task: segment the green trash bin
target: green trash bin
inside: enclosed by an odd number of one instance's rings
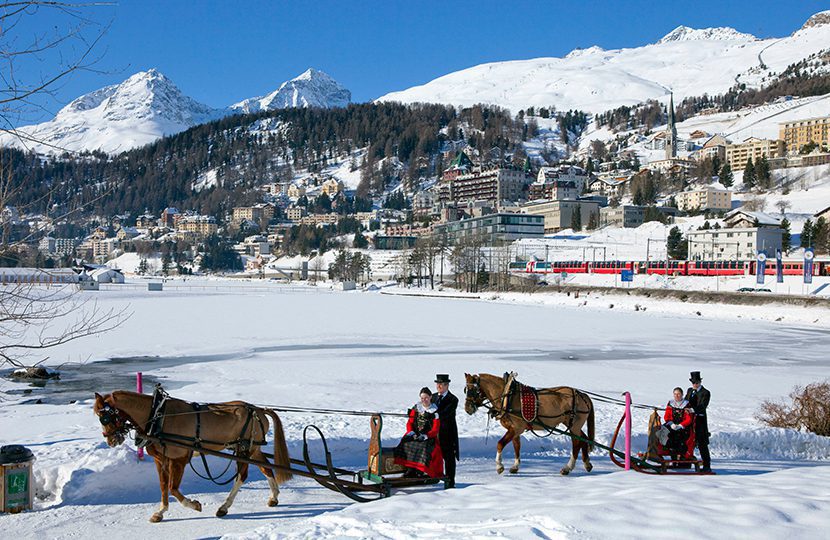
[[[29,449],[19,445],[0,446],[0,483],[3,487],[0,491],[0,512],[14,513],[32,509],[34,491],[32,471],[32,464],[35,459],[33,454]]]

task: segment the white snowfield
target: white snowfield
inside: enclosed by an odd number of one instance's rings
[[[76,394],[59,392],[77,383],[75,367],[63,367],[64,378],[46,392],[6,380],[0,381],[0,444],[22,443],[35,451],[38,498],[34,512],[0,516],[0,531],[13,531],[16,538],[110,538],[115,530],[120,538],[467,538],[633,538],[694,535],[701,538],[826,538],[830,527],[830,438],[764,427],[754,418],[763,399],[784,397],[794,386],[827,378],[828,323],[809,325],[748,319],[755,307],[743,307],[743,318],[716,316],[724,307],[681,305],[660,311],[652,300],[646,313],[588,297],[586,305],[565,305],[553,300],[537,303],[541,295],[460,299],[396,296],[374,292],[336,292],[322,288],[190,279],[166,282],[164,291],[151,293],[131,284],[88,293],[100,309],[127,306],[133,316],[110,334],[64,346],[50,353],[50,364],[83,360],[95,380]],[[388,499],[360,506],[305,479],[294,479],[281,488],[280,507],[266,508],[267,483],[254,471],[225,519],[212,517],[227,491],[186,472],[183,493],[202,502],[205,510],[198,514],[173,502],[162,524],[146,521],[158,505],[158,485],[154,465],[136,460],[132,445],[107,448],[91,410],[92,392],[131,386],[133,370],[144,371],[147,387],[160,380],[174,396],[197,401],[247,400],[254,403],[399,412],[414,404],[419,390],[439,372],[451,374],[451,390],[463,400],[463,373],[518,371],[520,381],[536,386],[570,385],[613,397],[629,390],[637,402],[663,406],[675,386],[687,387],[688,371],[700,370],[712,395],[710,414],[714,476],[687,478],[649,476],[617,469],[600,449],[593,453],[594,472],[587,474],[579,465],[570,477],[559,477],[570,443],[562,437],[525,437],[520,474],[497,476],[493,457],[501,428],[488,422],[482,411],[472,417],[458,410],[462,457],[456,491],[432,487],[405,490]],[[292,455],[299,456],[302,427],[312,422],[324,430],[338,465],[364,469],[369,429],[366,417],[281,414]],[[622,411],[617,407],[597,402],[597,441],[608,443]],[[403,419],[389,418],[384,427],[385,444],[392,445],[403,433]],[[636,412],[634,449],[644,447],[647,411]],[[211,460],[213,472],[222,471],[222,462]],[[408,294],[420,291],[383,289]]]
[[[310,68],[300,75],[281,84],[278,89],[266,95],[247,99],[226,107],[215,108],[202,104],[187,96],[168,78],[156,69],[138,72],[119,84],[111,85],[78,97],[59,111],[54,119],[38,124],[18,127],[15,134],[0,133],[0,146],[7,145],[46,154],[100,150],[109,153],[117,153],[149,144],[164,136],[178,133],[193,127],[228,115],[250,113],[288,107],[345,107],[351,99],[351,93],[324,72]],[[200,187],[208,187],[209,180]]]
[[[804,26],[788,37],[761,39],[728,28],[702,29],[677,28],[657,43],[634,48],[607,50],[597,47],[576,50],[561,59],[555,57],[488,63],[448,74],[422,85],[384,95],[377,101],[440,103],[467,106],[483,103],[499,105],[515,112],[530,107],[554,107],[558,110],[579,109],[594,113],[602,112],[624,105],[633,105],[651,99],[667,101],[669,93],[673,91],[676,102],[686,97],[723,93],[738,82],[753,86],[769,82],[769,74],[780,74],[786,67],[828,47],[830,40],[830,24]]]

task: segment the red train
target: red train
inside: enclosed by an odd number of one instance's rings
[[[687,261],[683,260],[653,261],[555,261],[551,262],[534,260],[525,262],[510,262],[510,271],[524,273],[545,274],[565,272],[571,274],[587,273],[604,274],[621,274],[623,270],[629,270],[636,274],[651,274],[677,276],[730,276],[755,275],[757,270],[757,261]],[[804,262],[800,260],[783,260],[783,275],[802,275]],[[814,259],[813,276],[828,275],[830,271],[830,258]],[[776,275],[776,259],[768,259],[764,271],[765,275]]]

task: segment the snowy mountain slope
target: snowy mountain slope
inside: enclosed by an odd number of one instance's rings
[[[120,84],[108,86],[81,96],[60,110],[54,119],[40,124],[17,128],[20,138],[7,134],[0,135],[0,146],[15,146],[43,153],[59,153],[65,151],[101,150],[108,153],[115,153],[151,143],[163,136],[177,133],[192,127],[227,115],[289,107],[336,107],[348,105],[351,93],[323,72],[311,69],[299,76],[280,85],[279,89],[266,96],[248,99],[227,108],[212,108],[184,95],[171,80],[154,68],[133,75]]]
[[[264,96],[246,99],[229,107],[236,112],[251,113],[266,110],[294,107],[346,107],[351,100],[351,92],[344,87],[324,72],[310,68],[302,74],[295,78],[285,82],[275,91]]]
[[[789,37],[761,40],[730,28],[694,29],[679,27],[654,44],[628,49],[604,50],[598,47],[575,50],[563,58],[543,58],[483,64],[443,76],[423,85],[384,95],[378,101],[433,102],[468,106],[478,103],[496,104],[515,111],[531,106],[555,106],[560,111],[575,108],[598,113],[623,105],[631,105],[650,99],[667,99],[670,91],[674,91],[675,99],[724,92],[738,81],[750,84],[760,83],[770,72],[778,73],[790,64],[825,48],[830,41],[830,25],[814,15],[810,22]]]
[[[25,138],[29,137],[43,143],[27,143],[25,147],[40,152],[99,150],[107,152],[117,152],[150,143],[162,136],[179,132],[198,124],[220,117],[222,112],[185,96],[172,81],[154,68],[133,75],[120,84],[109,86],[79,97],[60,110],[53,120],[44,123],[18,128]],[[5,134],[0,137],[0,145],[23,146],[15,137]]]

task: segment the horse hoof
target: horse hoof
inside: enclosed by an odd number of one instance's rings
[[[192,501],[192,507],[194,511],[201,512],[202,510],[202,506],[200,502],[198,501]]]
[[[502,474],[504,471],[504,467],[502,466],[497,466],[496,472],[499,474]]]
[[[509,471],[511,474],[515,474],[518,473],[519,469],[518,467],[511,467],[509,470]]]
[[[567,468],[563,468],[560,470],[560,474],[564,476],[568,475],[571,471]]]
[[[150,517],[149,522],[153,523],[157,523],[162,521],[163,519],[163,514],[157,512],[157,513],[152,514],[151,519]]]
[[[585,463],[585,469],[587,472],[591,472],[593,468],[593,465],[590,463]]]
[[[216,517],[223,517],[227,515],[228,511],[225,509],[220,507],[216,512]]]
[[[270,507],[275,507],[279,505],[278,500],[273,498],[269,498],[267,505]]]

